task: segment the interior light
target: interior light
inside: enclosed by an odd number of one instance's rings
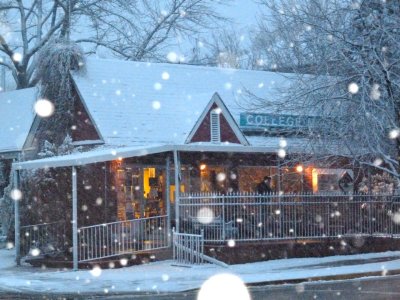
[[[296,171],[300,173],[303,172],[303,166],[302,165],[298,165],[296,168]]]
[[[206,168],[206,164],[201,164],[200,166],[200,170],[205,170]]]

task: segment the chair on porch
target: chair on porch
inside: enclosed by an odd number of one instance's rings
[[[191,233],[199,234],[203,229],[204,235],[204,240],[215,240],[222,241],[225,239],[235,238],[238,233],[238,228],[234,226],[234,221],[224,222],[221,216],[214,217],[210,222],[208,217],[203,218],[201,217],[197,217],[189,216],[188,218],[192,231]]]

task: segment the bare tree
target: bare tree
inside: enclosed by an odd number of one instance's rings
[[[133,1],[127,0],[9,0],[0,2],[0,11],[2,22],[0,29],[0,51],[5,58],[0,61],[11,73],[18,89],[35,86],[40,79],[40,74],[35,74],[38,62],[36,54],[53,40],[69,40],[81,43],[88,43],[110,49],[114,55],[133,60],[165,60],[164,49],[172,44],[179,35],[189,35],[216,24],[221,18],[215,11],[214,7],[229,0],[216,1],[206,0],[139,0]],[[79,32],[81,28],[89,29],[85,33]]]
[[[62,0],[52,0],[48,1],[38,0],[25,1],[19,0],[9,0],[0,4],[0,10],[3,15],[3,25],[0,34],[0,50],[5,57],[0,63],[11,71],[13,77],[16,83],[17,89],[33,86],[41,79],[34,75],[37,68],[37,53],[50,42],[55,39],[67,39],[70,33],[70,28],[71,20],[77,15],[86,13],[90,8],[94,1]]]
[[[245,39],[244,35],[241,35],[235,28],[224,28],[213,33],[210,39],[199,39],[197,40],[190,56],[189,63],[194,64],[216,66],[226,68],[233,68],[252,69],[255,63],[254,62],[250,46]]]
[[[399,162],[400,93],[399,86],[400,32],[398,28],[400,21],[400,1],[305,0],[300,2],[291,0],[262,1],[269,13],[259,27],[259,34],[254,40],[254,46],[258,51],[258,59],[265,61],[264,68],[295,73],[296,80],[291,87],[284,91],[282,100],[279,104],[279,109],[295,113],[311,114],[320,116],[319,123],[308,131],[311,138],[310,146],[316,154],[325,154],[331,158],[336,154],[344,154],[359,164],[372,166],[386,171],[400,179]],[[263,99],[255,99],[256,106],[275,105]]]
[[[114,0],[106,3],[100,2],[91,8],[91,12],[89,16],[91,20],[91,27],[95,35],[91,37],[78,40],[78,42],[92,43],[97,47],[106,47],[119,57],[130,60],[142,60],[165,61],[166,49],[172,45],[178,45],[181,39],[185,39],[206,29],[217,28],[225,20],[215,9],[217,5],[228,3],[229,0],[216,1],[208,0],[166,0],[162,1],[152,0]]]

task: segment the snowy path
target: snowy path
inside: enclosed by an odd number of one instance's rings
[[[97,274],[86,270],[76,271],[33,268],[29,266],[16,267],[13,261],[14,257],[14,251],[2,249],[0,253],[0,290],[7,291],[17,291],[33,293],[115,293],[142,292],[146,291],[161,292],[176,292],[200,288],[207,279],[214,275],[222,273],[231,273],[237,275],[246,283],[269,282],[300,279],[317,278],[326,276],[373,272],[381,272],[385,275],[387,271],[400,270],[400,251],[379,253],[327,257],[321,258],[303,258],[285,259],[237,265],[231,265],[228,269],[212,265],[195,266],[190,268],[179,266],[174,266],[172,261],[161,261],[148,264],[117,269],[99,270]]]

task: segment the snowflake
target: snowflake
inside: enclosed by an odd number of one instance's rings
[[[21,62],[23,58],[22,54],[17,52],[13,54],[12,59],[16,62]]]
[[[172,63],[174,63],[178,62],[179,57],[178,57],[177,53],[176,53],[172,51],[168,53],[167,56],[167,60]]]
[[[280,158],[285,158],[286,155],[286,151],[283,149],[279,149],[277,153]]]
[[[156,82],[153,87],[154,87],[155,90],[161,90],[162,88],[162,84],[158,82]]]
[[[165,71],[166,72],[163,72],[161,76],[163,80],[168,80],[170,78],[170,74],[169,73]]]
[[[355,83],[353,82],[348,85],[348,90],[351,94],[355,94],[358,93],[359,90],[359,86]]]
[[[161,103],[158,101],[153,101],[152,104],[152,108],[156,110],[160,109],[161,107]]]
[[[54,113],[55,107],[54,109],[54,104],[50,101],[46,99],[40,99],[38,100],[37,100],[34,106],[34,109],[37,115],[44,118],[49,117]]]
[[[95,265],[91,271],[90,269],[90,274],[94,277],[99,277],[101,275],[102,271],[101,267],[97,265],[96,266]]]

